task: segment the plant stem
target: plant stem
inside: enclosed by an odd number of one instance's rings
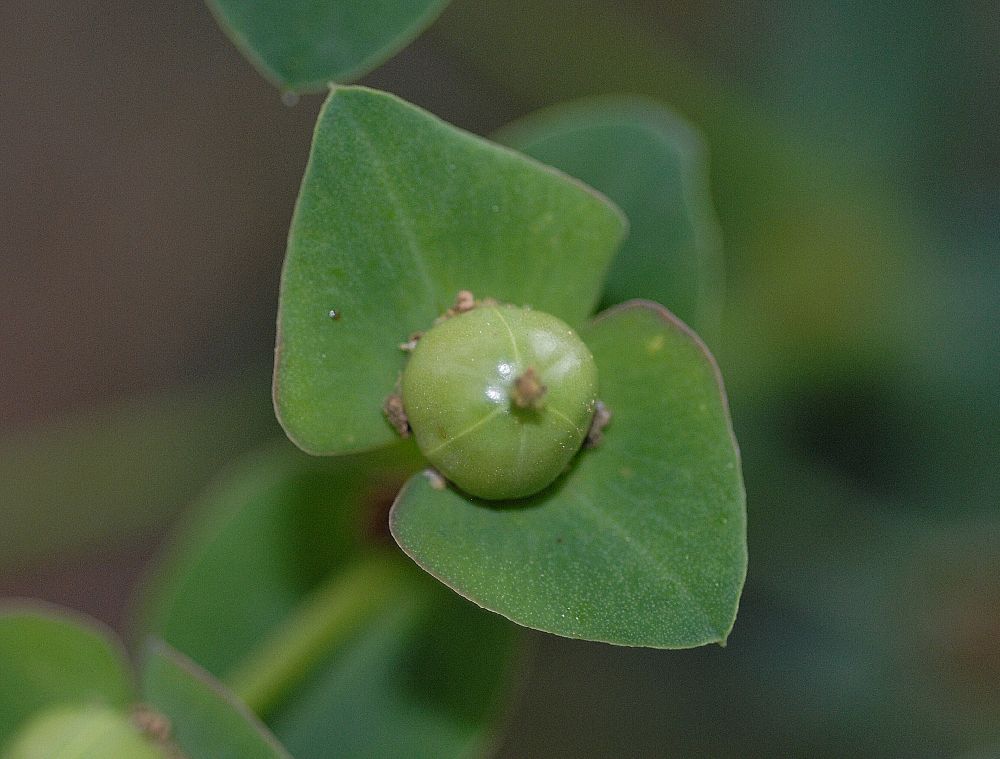
[[[347,640],[380,609],[403,596],[410,585],[405,574],[406,567],[392,554],[380,553],[374,556],[362,559],[341,572],[336,573],[310,596],[298,609],[255,650],[250,652],[227,680],[233,691],[258,715],[263,717],[304,677],[317,662]]]

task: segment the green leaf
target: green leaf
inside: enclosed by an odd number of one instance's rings
[[[290,233],[280,301],[275,379],[275,402],[278,416],[290,438],[310,453],[341,453],[388,445],[399,437],[383,417],[382,404],[395,387],[406,358],[399,346],[412,332],[429,328],[461,290],[543,310],[577,326],[597,303],[603,275],[624,231],[623,217],[607,201],[577,182],[510,151],[467,134],[390,95],[360,88],[335,89],[320,115],[313,146]]]
[[[110,633],[93,621],[62,610],[35,603],[0,606],[0,745],[4,744],[25,720],[46,708],[58,706],[90,705],[124,709],[132,696],[132,686],[124,653]]]
[[[595,97],[549,108],[514,123],[496,136],[500,141],[573,176],[603,192],[623,209],[630,222],[630,233],[609,272],[602,302],[606,307],[633,298],[645,298],[665,305],[684,321],[698,329],[719,326],[723,284],[720,235],[708,184],[708,157],[701,137],[688,122],[655,101],[634,97]]]
[[[264,76],[283,89],[295,91],[317,91],[331,82],[356,79],[385,61],[406,45],[434,20],[447,4],[446,0],[268,0],[208,0],[208,4],[222,27],[236,45]]]
[[[145,606],[145,627],[188,654],[252,701],[297,759],[328,756],[336,740],[337,756],[457,757],[487,735],[507,690],[506,682],[517,639],[517,628],[461,599],[399,557],[384,556],[391,539],[385,527],[388,508],[405,478],[420,467],[420,459],[409,443],[362,455],[323,459],[309,457],[285,445],[250,457],[201,500],[193,524],[183,531]]]
[[[0,756],[4,759],[172,759],[165,750],[149,741],[123,713],[107,707],[90,705],[73,707],[61,706],[46,710],[29,721],[18,733],[14,740]]]
[[[580,455],[571,471],[547,491],[531,499],[503,503],[471,501],[452,488],[439,490],[422,474],[411,478],[391,510],[390,525],[397,542],[418,564],[466,597],[525,626],[567,636],[627,645],[678,648],[725,640],[733,624],[746,569],[745,502],[739,458],[716,365],[701,342],[659,305],[634,301],[601,315],[580,334],[594,353],[600,375],[600,395],[614,415],[600,445]]]
[[[182,750],[186,759],[290,759],[288,754],[250,712],[216,681],[187,659],[163,644],[153,641],[150,646],[143,670],[143,694],[148,703],[170,720],[172,741]]]

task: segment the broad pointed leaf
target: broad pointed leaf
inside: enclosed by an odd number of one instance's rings
[[[406,359],[399,346],[412,332],[428,329],[461,290],[547,311],[573,325],[581,323],[596,305],[604,273],[624,232],[624,219],[611,204],[578,182],[521,156],[456,129],[390,95],[357,87],[333,91],[321,114],[292,226],[282,283],[275,371],[275,406],[285,430],[300,447],[312,453],[342,453],[391,444],[398,436],[383,417],[382,404],[395,386]]]
[[[143,669],[143,696],[150,705],[170,720],[170,737],[188,759],[292,759],[249,710],[210,676],[180,654],[161,643],[152,642]]]
[[[725,640],[733,623],[746,568],[744,493],[739,458],[716,365],[698,339],[660,306],[634,301],[603,314],[580,333],[593,352],[600,375],[600,395],[614,415],[600,445],[579,455],[574,467],[558,483],[534,498],[511,502],[476,502],[451,488],[437,489],[422,473],[411,478],[391,510],[390,526],[398,543],[421,566],[468,598],[521,624],[557,634],[627,645],[678,648]]]
[[[630,231],[607,276],[602,302],[606,307],[633,298],[645,298],[662,304],[699,331],[719,323],[723,284],[720,236],[708,185],[708,158],[702,139],[692,126],[664,106],[644,98],[603,97],[585,99],[543,110],[504,128],[497,139],[600,190],[621,207],[630,221]]]
[[[39,603],[26,602],[0,606],[0,746],[4,743],[25,720],[45,708],[62,705],[102,705],[113,708],[124,708],[132,697],[132,685],[124,652],[111,634],[92,620]]]
[[[293,91],[313,91],[321,89],[331,82],[355,79],[385,61],[406,45],[434,20],[449,0],[257,0],[208,0],[208,4],[231,39],[262,74],[281,88]]]

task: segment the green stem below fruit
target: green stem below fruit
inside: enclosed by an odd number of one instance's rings
[[[406,597],[411,584],[404,566],[395,556],[381,553],[361,560],[345,570],[337,573],[318,589],[272,634],[255,650],[251,652],[227,679],[230,688],[262,719],[305,677],[318,662],[347,641],[366,623],[385,607]]]

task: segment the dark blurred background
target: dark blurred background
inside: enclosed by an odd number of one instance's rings
[[[457,0],[418,41],[366,79],[481,135],[541,106],[589,93],[632,92],[654,96],[694,122],[707,138],[727,260],[727,308],[719,333],[707,336],[729,384],[748,488],[751,566],[743,607],[727,649],[645,652],[534,636],[535,668],[505,729],[500,754],[511,757],[1000,756],[1000,513],[997,494],[1000,441],[1000,5],[994,2],[784,2],[540,0],[507,4]],[[307,96],[290,106],[243,61],[198,0],[167,2],[4,0],[0,12],[0,593],[63,602],[121,627],[129,597],[168,527],[219,468],[279,432],[270,413],[268,375],[284,241],[321,97]]]

